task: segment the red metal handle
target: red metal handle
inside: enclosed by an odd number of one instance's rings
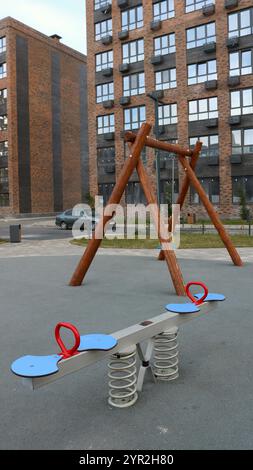
[[[66,359],[75,355],[80,345],[80,336],[79,332],[75,326],[69,323],[66,323],[62,322],[57,325],[55,329],[55,337],[58,344],[61,349],[62,353],[63,359]],[[75,344],[72,349],[68,350],[65,346],[61,338],[60,333],[61,328],[65,328],[70,330],[74,334],[75,340]]]
[[[185,288],[186,292],[187,295],[190,299],[195,305],[199,305],[203,303],[206,298],[208,294],[208,289],[206,285],[204,283],[200,282],[191,282],[187,284]],[[204,290],[204,292],[202,298],[198,300],[192,295],[190,291],[190,287],[194,285],[199,286],[203,288]]]

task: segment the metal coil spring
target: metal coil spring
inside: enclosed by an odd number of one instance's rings
[[[109,369],[108,375],[109,379],[109,397],[108,401],[111,406],[118,408],[124,408],[132,406],[137,401],[138,397],[136,386],[137,382],[136,355],[136,346],[120,352],[110,357],[110,361],[108,365]]]
[[[154,340],[154,350],[153,371],[155,376],[157,380],[166,381],[171,381],[177,379],[179,375],[178,360],[178,344],[177,340],[178,334],[178,328],[174,328],[156,336]]]

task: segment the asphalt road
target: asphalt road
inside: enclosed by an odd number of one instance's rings
[[[48,219],[42,218],[40,219],[29,219],[11,220],[7,221],[3,220],[0,220],[0,238],[9,239],[9,226],[13,224],[21,224],[22,228],[22,240],[54,240],[68,238],[72,238],[72,230],[62,230],[54,226],[54,219]]]
[[[81,288],[70,288],[67,284],[79,257],[74,256],[1,259],[0,282],[1,304],[0,327],[1,332],[0,353],[1,382],[0,393],[1,412],[0,429],[0,449],[7,449],[192,449],[253,449],[253,418],[252,395],[253,386],[252,359],[253,300],[252,281],[253,264],[248,263],[242,268],[236,268],[228,261],[200,260],[181,260],[185,281],[200,280],[206,283],[211,291],[224,293],[228,298],[215,311],[182,327],[179,334],[180,352],[180,378],[173,383],[156,385],[148,380],[135,406],[124,410],[111,409],[107,402],[107,360],[103,361],[35,392],[23,387],[21,379],[11,374],[9,368],[12,361],[21,356],[29,354],[42,355],[53,354],[58,351],[53,335],[54,326],[61,321],[69,321],[76,324],[82,334],[94,332],[113,332],[164,312],[164,305],[179,300],[174,294],[165,263],[159,263],[151,257],[101,256],[97,257],[87,277],[86,282]]]

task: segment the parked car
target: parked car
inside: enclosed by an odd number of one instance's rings
[[[78,213],[73,211],[72,209],[66,211],[56,216],[55,225],[63,230],[67,230],[72,229],[75,222],[81,218],[83,222],[80,228],[81,230],[88,229],[92,229],[93,232],[96,226],[100,219],[94,215],[91,216],[89,212],[81,211],[78,215]],[[114,221],[110,221],[110,227],[114,232],[116,229],[116,225]]]

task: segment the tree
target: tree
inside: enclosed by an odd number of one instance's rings
[[[240,203],[240,216],[242,220],[247,221],[249,220],[250,216],[250,212],[246,202],[246,193],[244,188],[242,186],[239,191]]]

